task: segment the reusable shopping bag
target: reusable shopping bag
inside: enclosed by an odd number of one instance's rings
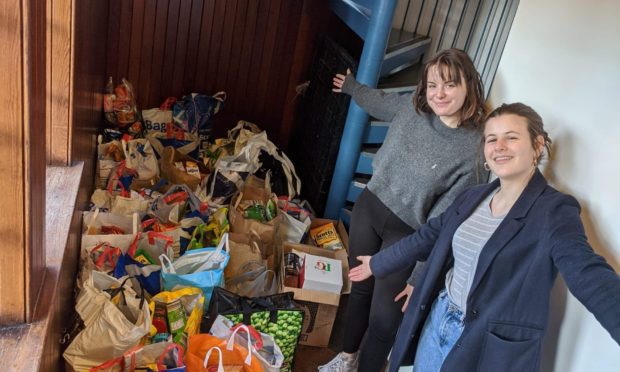
[[[278,196],[285,195],[292,199],[301,191],[301,182],[290,159],[269,140],[265,131],[248,138],[246,145],[239,152],[235,154],[237,158],[240,158],[251,164],[252,174],[256,173],[258,177],[265,178],[266,173],[271,171],[272,184],[278,187],[274,190]]]
[[[102,189],[106,188],[111,171],[118,166],[120,162],[125,158],[122,149],[121,141],[115,140],[110,142],[104,143],[100,142],[97,146],[97,164],[95,182],[95,188]],[[97,139],[102,140],[101,136]]]
[[[85,370],[120,356],[128,349],[138,344],[141,339],[150,332],[151,320],[149,310],[143,295],[138,296],[127,279],[119,280],[100,272],[93,272],[77,299],[76,310],[84,322],[85,328],[78,334],[65,351],[63,356],[68,365],[74,370],[79,371]]]
[[[140,286],[151,295],[155,295],[161,291],[160,266],[156,260],[161,255],[165,255],[169,258],[173,257],[174,253],[171,247],[172,243],[172,238],[164,234],[150,231],[145,233],[137,233],[126,254],[122,255],[119,259],[114,271],[114,276],[119,277],[130,275],[136,287]]]
[[[173,107],[173,119],[176,125],[185,131],[191,133],[198,134],[200,142],[200,148],[203,148],[210,139],[211,132],[213,128],[213,116],[219,112],[223,107],[226,97],[226,92],[218,92],[212,96],[194,93],[184,96],[181,100],[176,102]]]
[[[218,315],[223,315],[234,323],[242,323],[253,326],[258,331],[273,336],[284,356],[282,371],[287,371],[291,370],[299,338],[302,330],[304,314],[303,309],[293,301],[293,292],[282,293],[269,296],[253,298],[242,297],[222,288],[215,288],[208,310],[203,318],[201,325],[201,333],[209,332],[213,323]]]
[[[146,139],[133,139],[135,140],[126,141],[122,140],[122,148],[125,154],[126,167],[137,171],[137,178],[140,180],[149,180],[159,175],[159,167],[155,153],[150,142]]]
[[[283,362],[284,357],[280,349],[272,336],[265,333],[260,333],[251,326],[244,325],[240,323],[236,325],[231,321],[219,314],[211,328],[210,334],[222,339],[229,339],[235,330],[235,329],[240,328],[246,332],[238,332],[234,335],[236,344],[244,345],[247,341],[248,337],[250,337],[253,356],[257,358],[263,368],[266,372],[279,372]]]
[[[224,371],[263,372],[264,370],[258,359],[253,355],[250,338],[243,344],[235,343],[235,335],[241,328],[237,328],[227,340],[219,338],[209,334],[198,334],[191,337],[189,343],[186,358],[187,372],[209,371]],[[217,359],[210,353],[215,349],[220,353]],[[211,369],[210,366],[216,366],[218,369]]]
[[[216,248],[205,248],[185,251],[187,252],[173,262],[167,256],[163,255],[159,256],[161,264],[161,279],[163,284],[163,288],[168,291],[186,287],[194,287],[199,288],[203,291],[205,298],[209,301],[214,288],[220,286],[224,286],[224,270],[229,260],[228,245],[226,233],[220,243]]]
[[[100,365],[90,369],[91,372],[123,372],[146,371],[185,372],[186,368],[183,359],[184,354],[183,349],[180,345],[169,342],[160,342],[152,344],[134,347],[130,349],[120,357],[108,361]]]
[[[199,217],[203,219],[207,218],[209,210],[208,204],[201,201],[187,185],[178,184],[171,186],[167,192],[153,201],[150,206],[149,214],[157,218],[163,223],[167,223],[171,222],[176,224],[184,218],[195,217]]]
[[[142,110],[142,120],[144,124],[144,129],[147,135],[154,132],[157,133],[167,133],[168,127],[173,125],[171,106],[176,102],[176,97],[168,97],[159,107]]]

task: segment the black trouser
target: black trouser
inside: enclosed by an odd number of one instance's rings
[[[343,351],[349,353],[360,351],[358,371],[379,372],[384,365],[394,341],[396,333],[402,319],[401,309],[404,299],[394,303],[395,296],[404,289],[407,280],[411,274],[413,266],[380,279],[370,278],[361,282],[353,283],[348,302],[345,323],[345,336]],[[370,191],[365,189],[354,204],[350,228],[349,251],[349,263],[351,268],[360,264],[356,257],[362,255],[372,255],[387,247],[415,231],[395,215]],[[367,336],[361,344],[365,334]]]

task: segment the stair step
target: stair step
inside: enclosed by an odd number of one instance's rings
[[[351,182],[347,195],[347,200],[354,203],[361,193],[366,187],[368,180],[369,179],[360,178],[356,178]]]
[[[330,0],[330,5],[333,12],[362,39],[365,40],[369,25],[371,13],[371,7],[367,6],[372,2],[369,0],[359,0],[356,2],[349,0]]]
[[[419,61],[421,56],[427,52],[431,41],[429,37],[397,29],[393,29],[390,33],[388,44],[381,69],[380,76],[386,76],[391,75],[413,65]]]
[[[373,173],[372,166],[372,162],[374,158],[375,154],[378,149],[363,149],[359,156],[358,161],[356,168],[355,173],[365,174],[369,175]]]
[[[381,121],[371,121],[366,128],[362,143],[367,144],[382,144],[384,141],[386,135],[389,128],[390,123]]]
[[[387,92],[408,93],[415,91],[416,85],[419,81],[419,77],[423,70],[422,64],[418,63],[405,68],[394,74],[380,78],[378,84],[378,88]]]

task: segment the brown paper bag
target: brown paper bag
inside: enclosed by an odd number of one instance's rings
[[[256,233],[251,232],[247,234],[237,233],[229,233],[229,249],[230,258],[224,272],[225,280],[226,282],[242,273],[240,269],[248,262],[252,261],[259,262],[263,262],[263,255],[261,251],[262,245],[260,238]]]
[[[161,177],[167,180],[172,184],[186,184],[191,190],[195,190],[202,179],[207,176],[209,172],[205,165],[200,161],[192,158],[187,155],[182,154],[172,146],[169,146],[164,149],[162,158],[159,161]],[[198,167],[200,175],[200,178],[189,174],[184,171],[179,169],[175,166],[175,162],[184,162],[187,161],[193,161]]]
[[[262,180],[254,176],[249,176],[246,181],[240,194],[233,198],[229,211],[230,231],[234,233],[248,233],[253,232],[257,233],[263,243],[264,251],[264,257],[267,257],[270,264],[268,269],[274,269],[274,266],[277,261],[277,257],[274,257],[274,235],[281,220],[281,213],[276,209],[276,217],[269,221],[264,223],[256,220],[244,218],[243,214],[238,207],[240,202],[244,200],[260,200],[266,203],[270,198],[274,198],[273,200],[277,206],[277,201],[271,193],[269,185],[269,179]]]

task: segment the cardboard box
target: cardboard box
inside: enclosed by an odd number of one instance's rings
[[[332,251],[309,244],[300,244],[285,242],[282,245],[283,256],[290,252],[294,249],[308,254],[339,260],[342,265],[342,293],[337,293],[291,287],[283,285],[284,271],[284,264],[279,271],[282,292],[293,292],[295,301],[299,303],[305,310],[304,324],[300,338],[300,344],[323,347],[328,346],[329,340],[337,311],[341,294],[350,293],[351,283],[348,277],[349,268],[348,261],[348,235],[342,221],[323,219],[313,219],[311,227],[319,226],[324,223],[333,222],[346,249]]]
[[[299,283],[301,288],[306,289],[310,289],[335,293],[340,294],[343,282],[342,273],[342,262],[338,260],[310,254],[306,254],[304,258],[300,275],[300,279]]]

